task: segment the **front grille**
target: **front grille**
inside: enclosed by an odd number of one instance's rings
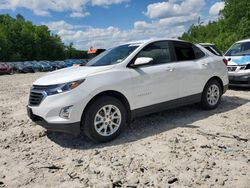
[[[41,90],[45,91],[48,87],[48,86],[37,85],[33,85],[32,89],[35,90]]]
[[[232,72],[236,71],[237,67],[238,66],[229,66],[227,67],[228,71]]]
[[[230,84],[249,84],[249,82],[247,81],[238,81],[230,80]]]
[[[46,95],[45,91],[47,88],[47,86],[40,86],[34,85],[31,90],[30,92],[29,101],[29,105],[32,106],[36,106],[40,105],[40,104],[45,97]]]

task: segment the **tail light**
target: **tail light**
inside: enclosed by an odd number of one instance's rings
[[[226,66],[228,65],[228,60],[224,58],[223,61]]]

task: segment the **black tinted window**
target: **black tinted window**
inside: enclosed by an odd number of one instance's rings
[[[212,46],[206,46],[204,47],[212,53],[218,56],[222,56],[222,55],[218,49],[216,47]]]
[[[143,49],[137,56],[138,57],[148,57],[153,58],[154,62],[154,64],[158,64],[167,63],[171,62],[171,57],[170,48],[168,42],[156,42],[151,44],[150,44]]]
[[[196,60],[197,59],[199,59],[205,56],[205,54],[202,50],[201,52],[201,49],[194,45],[193,44],[193,48]]]
[[[176,55],[177,61],[179,61],[194,60],[195,58],[195,54],[193,49],[192,44],[181,42],[174,42],[174,47]]]

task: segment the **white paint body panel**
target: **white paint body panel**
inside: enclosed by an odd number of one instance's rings
[[[39,106],[29,106],[32,110],[34,114],[43,118],[49,123],[60,123],[62,124],[80,122],[84,109],[90,100],[99,93],[110,90],[119,92],[125,96],[130,106],[130,110],[133,110],[151,105],[195,94],[201,93],[207,81],[213,76],[217,76],[222,79],[223,85],[228,85],[228,77],[226,67],[223,63],[221,57],[214,56],[213,54],[203,48],[203,50],[208,56],[199,60],[183,62],[175,62],[151,66],[147,66],[138,68],[127,68],[128,64],[142,48],[148,44],[159,40],[150,40],[144,42],[131,54],[122,62],[116,65],[93,67],[78,67],[68,68],[50,73],[34,82],[34,85],[52,85],[84,79],[86,80],[79,86],[71,91],[49,96],[46,97]],[[59,115],[61,108],[73,105],[70,119],[64,119],[59,117]]]

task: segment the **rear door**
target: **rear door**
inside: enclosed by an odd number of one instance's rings
[[[180,98],[197,94],[201,93],[203,91],[204,83],[206,83],[208,75],[208,69],[209,63],[206,59],[206,54],[199,49],[199,48],[194,45],[190,43],[179,41],[173,41],[173,47],[175,52],[176,58],[176,71],[180,75],[182,75],[179,81],[180,81],[179,96]]]

